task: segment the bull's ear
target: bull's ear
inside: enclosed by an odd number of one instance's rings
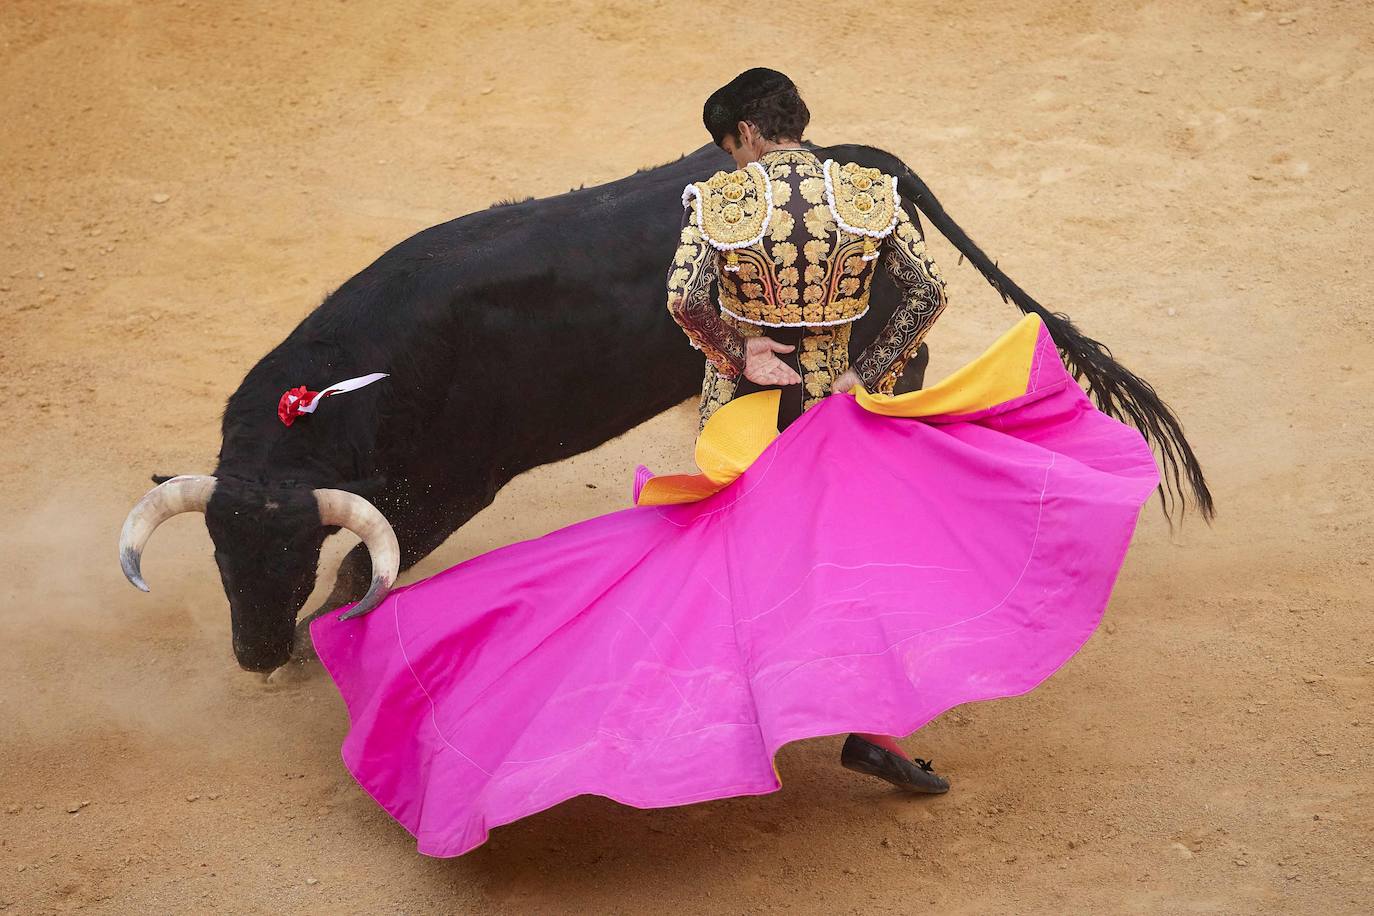
[[[180,475],[166,475],[154,474],[150,476],[154,483],[159,485],[171,479],[176,476],[182,476]]]

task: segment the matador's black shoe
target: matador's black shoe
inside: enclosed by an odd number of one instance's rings
[[[949,790],[949,781],[935,773],[930,762],[919,758],[909,760],[862,738],[855,734],[850,734],[843,747],[840,759],[842,766],[853,771],[878,777],[908,792],[928,794],[942,794]]]

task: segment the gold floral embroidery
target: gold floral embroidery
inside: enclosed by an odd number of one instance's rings
[[[849,231],[884,236],[891,232],[898,207],[891,177],[874,168],[865,168],[853,162],[840,166],[832,161],[827,164],[826,178],[829,182],[829,207],[838,222]]]
[[[898,288],[901,299],[899,306],[875,340],[855,362],[856,370],[870,392],[891,394],[908,361],[914,356],[927,332],[947,305],[946,284],[938,268],[928,254],[921,234],[904,211],[899,211],[898,221],[894,232],[885,240],[883,266]]]
[[[828,348],[823,346],[822,335],[806,335],[802,340],[802,351],[799,357],[799,362],[802,368],[804,393],[806,399],[825,397],[834,381],[829,361],[830,354]]]
[[[778,150],[769,152],[743,172],[721,172],[688,188],[702,197],[691,204],[701,207],[702,221],[709,223],[708,233],[720,231],[721,238],[707,238],[719,252],[719,303],[725,314],[759,326],[832,326],[856,319],[866,313],[878,246],[878,235],[846,231],[829,204],[823,165],[813,153],[805,150]],[[842,197],[853,204],[863,192],[875,197],[872,210],[876,218],[892,211],[877,192],[886,187],[891,197],[891,178],[879,172],[850,164],[831,168],[841,180]],[[723,219],[728,205],[750,206],[760,193],[774,202],[765,222],[758,209],[750,211],[749,226],[758,238],[749,245],[728,240],[747,238],[742,228],[729,235],[714,227],[716,218]]]
[[[775,209],[775,217],[786,208],[791,198],[791,186],[785,181],[774,181],[772,185],[773,202]],[[778,178],[785,177],[779,174]]]
[[[815,205],[823,205],[825,201],[824,192],[824,178],[813,176],[802,180],[799,185],[799,189],[802,196],[808,203]]]
[[[752,167],[730,172],[718,171],[708,180],[690,185],[683,199],[696,209],[698,227],[710,243],[717,247],[738,245],[756,238],[762,233],[769,213],[768,200],[770,194],[769,179],[762,169]]]
[[[667,308],[674,319],[683,329],[692,345],[703,352],[709,361],[731,374],[737,374],[743,367],[743,345],[739,333],[730,326],[723,324],[719,311],[710,298],[711,286],[717,275],[715,253],[707,244],[700,231],[693,224],[682,227],[679,246],[669,273],[667,288]]]
[[[827,328],[814,330],[803,337],[800,359],[803,370],[804,401],[802,409],[808,409],[829,395],[835,381],[849,366],[849,343],[852,324],[845,324]]]
[[[807,230],[815,238],[822,239],[832,235],[836,230],[831,211],[823,205],[816,205],[807,211],[804,218]]]
[[[830,244],[826,241],[813,239],[804,244],[803,251],[807,261],[813,264],[820,264],[828,259],[831,249]]]
[[[775,243],[782,244],[790,244],[787,240],[792,236],[795,226],[794,219],[791,214],[784,210],[775,210],[770,226],[769,238]]]

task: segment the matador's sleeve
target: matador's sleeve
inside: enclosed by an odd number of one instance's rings
[[[679,244],[669,272],[667,288],[667,308],[674,319],[683,329],[692,345],[703,352],[723,376],[736,377],[742,372],[744,364],[744,339],[739,331],[722,320],[719,310],[711,299],[711,288],[717,274],[717,258],[715,249],[710,245],[692,219],[692,210],[689,206],[684,213]]]
[[[854,366],[866,389],[872,393],[890,394],[907,363],[915,354],[924,337],[946,306],[945,282],[933,260],[928,256],[921,230],[899,206],[897,225],[884,240],[881,261],[883,268],[896,284],[900,299],[898,307],[880,333],[855,361]]]

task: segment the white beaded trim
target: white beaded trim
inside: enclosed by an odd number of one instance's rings
[[[682,202],[685,208],[691,200],[693,206],[696,225],[708,243],[719,251],[727,251],[749,247],[760,242],[768,232],[773,208],[773,196],[770,178],[765,168],[756,161],[748,164],[747,168],[754,168],[763,178],[765,212],[761,230],[755,237],[745,241],[734,243],[721,243],[711,238],[703,224],[701,193],[694,183],[690,183],[683,189]],[[738,266],[727,265],[726,271],[738,271]]]
[[[834,159],[827,159],[823,164],[823,174],[827,205],[838,225],[847,232],[877,239],[884,238],[893,231],[899,219],[900,211],[900,198],[897,188],[898,178],[893,175],[891,182],[893,201],[893,214],[889,225],[884,230],[868,230],[852,226],[841,217],[835,203],[834,188],[831,175],[831,167],[834,163]],[[861,256],[863,261],[875,260],[878,256],[878,252]]]
[[[787,327],[821,327],[838,325],[856,321],[867,313],[869,307],[865,306],[864,310],[857,315],[847,318],[817,322],[771,322],[747,318],[734,312],[722,304],[720,308],[722,312],[740,321],[755,325],[778,328]]]

